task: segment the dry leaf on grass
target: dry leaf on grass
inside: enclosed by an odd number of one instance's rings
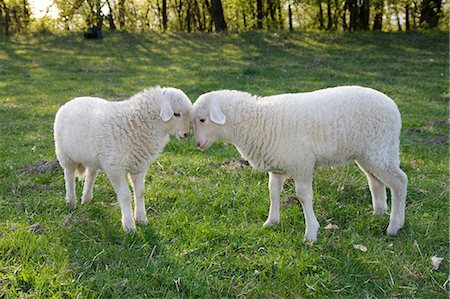
[[[355,244],[353,245],[354,249],[360,250],[362,252],[366,252],[368,251],[367,247],[361,244]]]
[[[329,223],[328,225],[324,227],[324,229],[329,230],[339,229],[339,227],[335,224]]]
[[[432,257],[431,258],[431,259],[433,270],[438,270],[444,258],[435,256],[434,256]]]

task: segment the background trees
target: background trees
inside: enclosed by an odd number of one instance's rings
[[[30,22],[30,10],[28,0],[0,0],[0,34],[7,34],[15,32],[21,32],[27,30]]]
[[[162,31],[183,31],[187,32],[200,31],[238,31],[292,28],[301,30],[309,29],[355,31],[372,30],[415,30],[419,28],[431,28],[442,27],[448,29],[444,6],[449,5],[441,0],[249,0],[54,0],[50,2],[59,12],[58,18],[46,21],[56,28],[70,30],[82,30],[94,25],[104,29],[131,31],[143,31],[147,30]],[[28,30],[34,21],[31,17],[31,4],[36,0],[0,0],[0,34],[6,34]]]

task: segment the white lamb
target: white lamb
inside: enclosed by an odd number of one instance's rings
[[[76,174],[85,178],[81,203],[85,204],[91,201],[94,182],[99,169],[103,169],[108,177],[116,193],[122,214],[122,222],[124,230],[132,232],[137,231],[133,217],[131,202],[131,194],[126,177],[128,173],[133,186],[135,205],[134,217],[138,223],[144,224],[148,223],[144,202],[144,184],[147,168],[163,149],[168,141],[169,134],[175,134],[179,138],[185,138],[189,132],[189,115],[192,104],[186,95],[180,90],[173,88],[164,88],[156,87],[139,92],[128,100],[117,102],[110,102],[103,99],[92,97],[78,97],[63,105],[56,114],[54,126],[54,133],[57,158],[64,170],[66,189],[66,202],[76,208],[75,181]]]
[[[250,162],[253,167],[269,173],[270,207],[268,219],[263,226],[270,226],[278,224],[280,220],[280,195],[286,174],[295,179],[296,191],[300,198],[305,216],[306,228],[305,236],[307,240],[316,241],[319,225],[313,210],[312,176],[314,165],[338,165],[354,159],[367,177],[372,197],[374,214],[383,214],[387,211],[386,192],[386,185],[392,190],[392,209],[387,233],[394,236],[404,223],[407,183],[407,177],[399,166],[399,138],[401,126],[401,116],[395,103],[388,96],[372,89],[354,86],[325,89],[308,93],[286,94],[260,98],[244,92],[227,90],[210,92],[200,96],[193,106],[191,113],[197,147],[206,148],[217,138],[235,145],[242,156]]]

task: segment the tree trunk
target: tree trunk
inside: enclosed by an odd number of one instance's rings
[[[332,15],[331,8],[331,0],[327,0],[327,30],[331,30],[333,25]]]
[[[351,30],[348,29],[347,20],[347,16],[348,4],[349,6],[348,0],[346,0],[344,6],[344,8],[342,16],[342,26],[344,31],[350,30],[349,31]]]
[[[3,10],[0,6],[0,35],[2,35],[3,31]]]
[[[361,19],[360,17],[361,25],[360,23],[361,30],[369,30],[369,25],[370,9],[370,5],[369,0],[363,0],[363,1],[360,14],[361,14]]]
[[[375,14],[373,22],[373,26],[372,30],[375,31],[381,31],[382,29],[383,11],[384,0],[376,0],[375,4],[374,5]]]
[[[291,6],[289,3],[288,7],[289,21],[289,29],[292,33],[293,30],[293,27],[292,12]]]
[[[216,32],[225,31],[227,30],[227,25],[224,16],[224,14],[221,0],[212,0],[212,8],[214,23]]]
[[[405,6],[405,29],[406,31],[410,31],[410,6],[408,2]]]
[[[197,23],[197,29],[202,32],[205,31],[205,21],[202,17],[200,6],[197,0],[194,0],[194,19],[196,19]]]
[[[162,16],[162,26],[164,31],[166,31],[168,27],[167,9],[167,0],[162,0],[162,12],[161,10]]]
[[[119,24],[120,30],[124,30],[125,24],[125,0],[119,0],[119,14],[118,18],[119,20]]]
[[[323,30],[325,28],[324,25],[324,19],[322,5],[321,0],[318,0],[319,12],[318,18],[319,22],[319,29]]]
[[[266,22],[268,23],[268,27],[269,29],[276,28],[276,24],[275,7],[273,1],[274,0],[267,0],[267,7],[268,13],[270,16],[271,21],[270,22]],[[267,16],[267,13],[266,14]]]
[[[417,23],[416,21],[418,9],[416,0],[415,2],[414,0],[413,5],[413,30],[416,31],[417,27]]]
[[[439,17],[441,13],[442,5],[442,0],[423,0],[422,3],[420,13],[420,21],[419,23],[421,27],[426,28],[435,28],[438,26],[439,22]]]
[[[4,21],[3,12],[5,9],[3,0],[0,0],[0,35],[2,35],[3,31],[3,23]]]
[[[188,6],[186,14],[186,19],[187,31],[189,34],[192,30],[191,25],[191,10],[190,6]]]
[[[109,26],[110,30],[116,30],[116,26],[114,22],[113,13],[112,15],[113,11],[109,0],[106,1],[106,2],[108,6],[109,10],[109,13],[107,17],[108,18]]]
[[[103,20],[103,15],[101,11],[102,7],[102,6],[99,0],[96,3],[95,20],[95,24],[99,30],[102,30]]]
[[[175,1],[175,11],[176,9],[179,25],[179,30],[182,31],[183,29],[183,24],[182,11],[183,1],[181,0],[177,1]]]
[[[9,25],[10,19],[9,10],[7,7],[5,10],[5,34],[8,35],[9,35]]]
[[[279,23],[278,28],[280,29],[284,29],[284,25],[282,13],[281,4],[281,0],[277,0],[278,19]]]
[[[22,23],[24,23],[25,30],[28,27],[30,19],[30,16],[28,6],[28,2],[27,0],[23,0],[23,18]]]
[[[397,21],[397,23],[398,31],[402,31],[402,29],[400,19],[398,8],[399,7],[395,6],[395,14]]]
[[[349,31],[354,31],[369,30],[369,19],[370,11],[369,0],[348,0],[348,6],[350,13],[350,22]]]
[[[263,27],[263,4],[262,0],[257,0],[257,29],[262,29]]]

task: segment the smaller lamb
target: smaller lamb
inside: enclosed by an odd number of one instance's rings
[[[207,93],[200,96],[194,104],[191,113],[197,146],[202,149],[206,148],[218,138],[235,145],[242,156],[250,162],[253,167],[269,173],[270,208],[268,219],[263,226],[270,226],[278,224],[280,220],[280,195],[286,175],[292,176],[305,214],[306,229],[305,236],[307,240],[316,241],[319,225],[313,210],[313,199],[312,182],[313,168],[317,165],[338,165],[354,159],[368,179],[373,204],[374,214],[383,214],[387,211],[386,186],[390,186],[392,197],[392,209],[387,233],[394,236],[404,223],[407,183],[407,177],[399,166],[399,138],[401,126],[401,116],[395,103],[384,94],[372,89],[354,86],[325,89],[307,93],[285,94],[260,98],[244,92],[224,90]]]
[[[130,232],[136,232],[135,220],[142,225],[148,223],[144,201],[144,185],[147,168],[164,148],[169,139],[169,134],[175,134],[181,140],[189,134],[189,115],[192,104],[186,95],[180,89],[154,87],[143,91],[124,101],[112,102],[100,98],[90,97],[78,97],[64,104],[58,111],[55,118],[54,129],[55,144],[57,157],[64,171],[66,190],[66,202],[74,208],[76,207],[75,183],[75,176],[85,177],[81,203],[85,204],[91,202],[94,182],[99,169],[104,170],[114,189],[122,212],[122,224],[125,231]],[[135,204],[134,218],[132,212],[131,197],[132,197],[126,177],[128,173],[133,187]]]

